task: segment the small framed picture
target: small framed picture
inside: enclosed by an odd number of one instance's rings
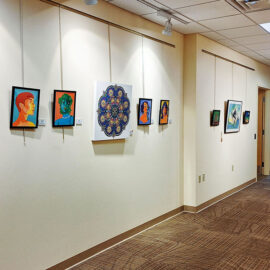
[[[219,126],[220,118],[220,110],[214,110],[212,111],[211,120],[211,126]]]
[[[167,125],[169,120],[169,100],[161,100],[160,103],[159,121],[159,124],[162,125]]]
[[[10,124],[10,128],[37,128],[38,126],[39,105],[40,93],[40,89],[26,88],[13,86],[12,93],[11,113]]]
[[[243,124],[249,124],[250,118],[250,111],[245,111],[244,113],[243,120]]]
[[[239,132],[240,130],[240,126],[242,110],[242,101],[228,100],[227,105],[227,109],[225,125],[225,133],[232,133]]]
[[[57,127],[74,126],[75,124],[75,118],[76,98],[76,91],[55,90],[54,93],[53,114],[53,127]]]
[[[151,125],[152,106],[152,99],[139,98],[138,117],[138,125]]]

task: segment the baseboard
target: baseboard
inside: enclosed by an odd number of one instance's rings
[[[91,248],[68,259],[58,264],[47,269],[48,270],[63,270],[68,268],[83,261],[88,258],[116,244],[157,224],[173,216],[182,212],[188,212],[195,213],[227,197],[256,182],[256,178],[251,180],[222,194],[196,207],[192,206],[185,205],[177,208],[160,216],[149,221],[130,230],[119,235],[106,241]]]
[[[184,212],[188,212],[195,213],[197,212],[197,208],[193,206],[184,205]]]
[[[196,207],[192,206],[184,205],[184,211],[189,212],[196,213],[200,211],[205,208],[206,208],[219,201],[231,195],[236,192],[237,192],[246,187],[256,182],[258,180],[255,178],[251,180],[226,192],[203,203]]]
[[[48,270],[63,270],[68,268],[104,250],[130,237],[143,231],[144,230],[149,228],[167,219],[184,211],[184,206],[181,206],[160,216],[149,221],[132,229],[117,236],[108,240],[89,249],[70,258],[58,264],[47,269]]]

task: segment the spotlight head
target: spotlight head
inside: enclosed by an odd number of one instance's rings
[[[171,36],[172,34],[172,24],[170,19],[168,19],[165,24],[165,28],[162,32],[163,35]]]
[[[94,5],[98,3],[98,0],[84,0],[85,4],[90,5]]]

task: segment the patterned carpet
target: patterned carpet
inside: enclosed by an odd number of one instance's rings
[[[247,270],[270,270],[270,179],[265,179],[216,204],[197,214],[191,214],[187,213],[181,214],[146,231],[133,238],[128,240],[101,254],[71,269],[78,270],[195,270],[232,270],[236,269]]]

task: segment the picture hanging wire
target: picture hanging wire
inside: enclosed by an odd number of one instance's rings
[[[232,63],[232,98],[234,98],[234,63]]]
[[[246,81],[245,94],[245,101],[247,104],[247,95],[248,81],[248,72],[246,69]]]
[[[21,54],[21,61],[22,75],[21,73],[22,79],[22,86],[24,87],[25,82],[24,81],[24,40],[23,17],[23,0],[20,0],[19,4],[20,10],[20,36]],[[24,145],[26,145],[26,139],[25,132],[25,128],[23,128],[23,137]]]
[[[144,71],[145,73],[144,58],[144,37],[142,37],[142,55],[141,53],[142,59],[142,84],[143,94],[143,98],[145,98],[145,78]]]
[[[108,47],[109,51],[109,66],[110,78],[110,82],[112,82],[112,66],[111,51],[111,38],[110,29],[110,25],[108,25],[108,43],[109,49]]]
[[[63,90],[63,55],[62,38],[62,26],[61,13],[61,9],[59,5],[59,41],[60,47],[59,45],[60,49],[60,76],[61,90]]]
[[[216,75],[217,71],[216,64],[216,55],[215,57],[214,72],[214,109],[216,109],[216,79],[217,81]]]
[[[61,9],[59,5],[59,41],[60,47],[59,45],[60,49],[60,77],[61,89],[62,91],[64,87],[63,78],[63,55],[62,38],[62,26],[61,13]],[[63,142],[64,144],[65,134],[65,130],[63,126],[62,129]]]

